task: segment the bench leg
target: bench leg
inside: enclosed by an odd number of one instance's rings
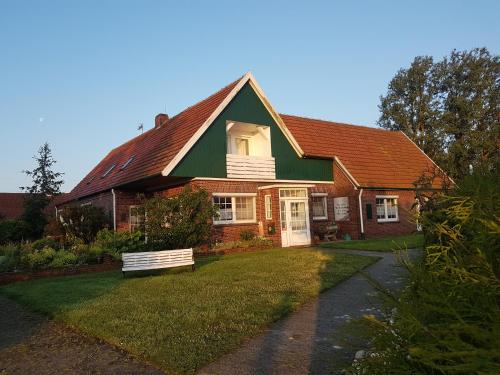
[[[122,273],[123,278],[125,278],[125,272],[123,270]]]
[[[193,264],[192,267],[192,272],[194,272],[196,268],[195,269],[195,264]]]

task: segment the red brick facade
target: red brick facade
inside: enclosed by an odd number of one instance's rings
[[[280,188],[299,186],[307,187],[309,199],[309,217],[312,243],[321,226],[330,224],[335,221],[334,202],[334,197],[347,197],[349,203],[348,220],[335,222],[339,225],[338,239],[343,238],[347,233],[354,239],[362,238],[359,211],[359,199],[360,189],[355,187],[346,173],[335,164],[334,169],[334,183],[279,183],[274,181],[262,182],[226,180],[195,179],[185,184],[171,187],[156,192],[166,197],[175,196],[187,185],[196,188],[202,188],[211,193],[250,193],[255,194],[256,210],[256,222],[241,224],[213,224],[213,241],[221,242],[238,240],[242,231],[250,230],[256,234],[273,240],[276,245],[281,245],[280,201],[279,194]],[[390,235],[409,234],[416,230],[413,211],[415,193],[411,190],[381,190],[363,189],[362,199],[364,234],[366,238],[370,238]],[[130,207],[140,203],[137,191],[123,191],[115,188],[115,214],[117,230],[130,230]],[[398,200],[398,221],[381,223],[377,220],[376,203],[376,196],[395,196]],[[80,200],[80,204],[91,203],[95,206],[103,208],[109,215],[111,224],[113,219],[113,194],[109,191]],[[327,193],[327,219],[314,220],[313,216],[311,198],[314,193]],[[272,214],[270,219],[266,219],[265,210],[265,195],[271,195]],[[372,215],[368,219],[367,210],[367,204],[371,205]]]

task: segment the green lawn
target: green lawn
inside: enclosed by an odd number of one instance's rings
[[[380,252],[390,251],[403,248],[422,248],[424,239],[422,234],[412,234],[414,235],[396,236],[387,237],[376,239],[359,240],[349,241],[343,241],[321,244],[322,247],[338,249],[354,249],[361,250],[382,251]]]
[[[182,269],[172,270],[159,275],[123,278],[120,272],[114,272],[30,281],[8,285],[0,288],[0,292],[38,311],[42,312],[92,335],[102,338],[158,365],[167,371],[177,373],[190,373],[236,347],[246,338],[260,332],[268,325],[317,295],[323,290],[332,286],[364,267],[374,262],[377,258],[356,256],[347,254],[330,254],[316,250],[294,249],[277,249],[262,252],[230,255],[209,258],[197,263],[196,273]]]

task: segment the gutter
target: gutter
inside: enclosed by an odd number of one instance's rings
[[[111,191],[113,198],[113,228],[115,232],[116,230],[116,196],[115,191],[112,187]]]
[[[364,234],[364,226],[363,217],[362,200],[363,188],[361,188],[358,197],[359,211],[360,221],[361,239],[364,239],[365,235]]]

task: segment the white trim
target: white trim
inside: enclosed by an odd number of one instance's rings
[[[80,207],[88,206],[92,206],[92,202],[90,201],[88,202],[87,202],[80,204]]]
[[[255,193],[235,193],[227,192],[229,193],[215,192],[217,193],[212,193],[212,196],[223,197],[255,197],[258,195]]]
[[[299,184],[295,185],[277,184],[273,184],[271,185],[267,185],[258,187],[257,189],[259,190],[275,188],[310,188],[315,186],[316,185],[308,184]]]
[[[328,196],[328,193],[318,192],[315,192],[311,193],[311,196],[314,197],[324,197]]]
[[[410,138],[402,131],[398,131],[400,132],[412,143],[414,144],[416,148],[430,160],[432,164],[440,170],[452,183],[456,185],[456,184],[452,178],[448,176],[448,174],[441,169],[423,150]]]
[[[112,187],[111,192],[113,199],[113,229],[115,232],[117,228],[116,223],[116,196],[115,191]]]
[[[376,195],[376,198],[393,198],[397,199],[400,197],[397,195]]]
[[[359,212],[360,218],[360,226],[361,234],[363,237],[364,233],[364,220],[363,216],[362,199],[362,195],[364,190],[361,187],[358,197]]]
[[[360,187],[360,185],[358,182],[351,174],[340,160],[337,156],[334,156],[334,159],[351,182],[352,183],[353,183],[355,187]]]
[[[224,178],[204,177],[196,177],[191,179],[191,181],[230,181],[253,182],[267,182],[268,184],[269,180],[263,179],[248,179],[243,178],[239,179],[231,178]],[[319,184],[334,184],[334,181],[323,181],[303,180],[273,180],[273,182],[280,183],[290,183]],[[268,185],[271,186],[276,186],[274,185]],[[306,186],[309,187],[311,186]]]
[[[304,155],[304,153],[293,136],[286,127],[283,121],[279,116],[270,103],[262,90],[251,73],[247,72],[216,109],[181,149],[163,170],[162,173],[163,176],[168,176],[179,162],[180,162],[197,141],[205,132],[208,128],[222,112],[248,81],[250,84],[267,109],[294,149],[300,158]]]

